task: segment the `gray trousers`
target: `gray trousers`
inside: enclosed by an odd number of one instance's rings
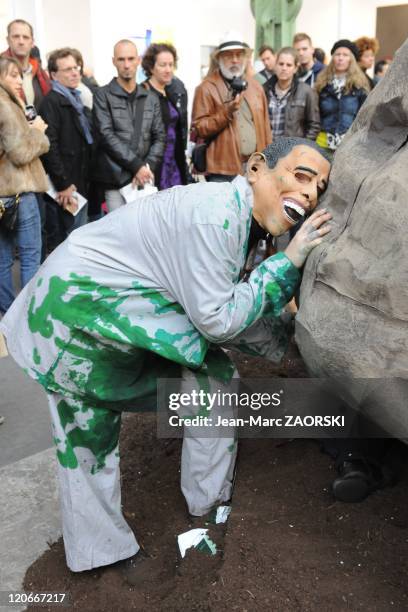
[[[122,513],[121,500],[119,460],[119,437],[121,414],[104,408],[94,408],[58,394],[50,394],[48,398],[53,430],[53,436],[57,449],[63,534],[67,564],[72,571],[78,572],[113,563],[136,554],[140,547]],[[190,514],[197,516],[204,515],[217,505],[229,500],[231,496],[237,448],[233,430],[232,437],[205,437],[204,429],[189,427],[191,437],[184,436],[181,463],[181,486]],[[190,370],[183,369],[182,391],[201,388]],[[208,378],[210,389],[223,390],[225,386],[214,379]],[[225,415],[224,406],[214,406],[210,416]]]
[[[108,210],[109,213],[117,209],[121,206],[125,204],[126,202],[124,198],[118,190],[105,190],[105,199]]]

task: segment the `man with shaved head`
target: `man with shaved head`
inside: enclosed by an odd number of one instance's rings
[[[139,58],[136,46],[132,41],[123,38],[114,45],[112,62],[117,71],[117,76],[107,85],[98,89],[95,95],[93,108],[95,127],[98,139],[98,147],[95,174],[95,179],[104,185],[106,202],[110,213],[126,202],[118,189],[132,182],[135,187],[142,186],[153,179],[154,170],[161,160],[165,144],[165,132],[161,117],[160,103],[157,97],[141,85],[136,85],[136,73],[139,62]]]

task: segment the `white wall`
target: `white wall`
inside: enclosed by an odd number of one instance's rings
[[[376,30],[376,9],[379,7],[405,4],[400,0],[304,0],[296,21],[296,31],[305,32],[310,35],[315,46],[323,48],[329,56],[330,50],[335,41],[341,38],[347,38],[353,40],[361,36],[375,36]]]
[[[11,9],[11,4],[10,0],[0,0],[0,52],[6,49],[7,45],[6,39],[6,29],[7,25],[10,21]]]
[[[188,0],[152,0],[148,2],[134,2],[134,0],[120,0],[120,10],[112,10],[112,0],[90,0],[94,64],[96,77],[103,84],[112,78],[114,71],[111,62],[113,43],[122,38],[143,35],[146,29],[152,29],[152,41],[170,39],[177,48],[179,58],[178,75],[191,90],[200,81],[200,45],[217,45],[222,34],[229,29],[239,30],[248,44],[253,45],[255,33],[255,23],[250,9],[249,0],[205,0],[201,2]]]
[[[0,43],[0,51],[8,45],[5,40],[7,24],[12,20],[18,18],[26,20],[33,26],[35,42],[40,49],[43,61],[46,66],[46,55],[54,49],[65,46],[74,46],[80,49],[86,60],[92,55],[92,48],[89,0],[48,0],[0,0],[0,40],[4,38],[4,45]]]
[[[93,62],[93,47],[91,37],[91,26],[90,19],[91,17],[88,0],[41,0],[43,18],[44,38],[41,50],[44,60],[46,54],[55,49],[67,46],[78,48],[82,54],[86,65]]]
[[[216,46],[224,33],[231,28],[240,31],[245,41],[252,46],[255,38],[255,22],[251,12],[249,0],[173,0],[152,0],[145,2],[130,0],[34,0],[0,0],[0,37],[10,19],[19,18],[27,20],[34,26],[36,42],[40,48],[44,62],[47,53],[58,47],[67,46],[77,47],[84,56],[85,64],[93,68],[97,79],[103,85],[116,75],[111,61],[113,44],[122,38],[134,38],[140,49],[144,45],[137,38],[145,35],[147,29],[152,30],[152,41],[169,40],[176,46],[179,56],[178,75],[185,83],[189,92],[190,104],[195,86],[200,82],[201,46]]]
[[[253,46],[255,34],[255,23],[250,8],[250,0],[149,0],[145,2],[134,0],[0,0],[0,39],[7,23],[14,18],[23,18],[32,23],[35,29],[35,37],[44,59],[47,52],[57,47],[68,45],[76,47],[82,51],[86,63],[94,68],[96,77],[102,84],[108,82],[114,74],[111,58],[113,44],[121,38],[144,36],[146,29],[152,29],[152,41],[169,39],[175,44],[180,57],[178,75],[186,84],[191,96],[200,79],[200,46],[215,46],[224,32],[229,29],[240,30],[247,43]],[[362,35],[375,36],[377,6],[400,5],[402,0],[303,0],[303,4],[297,19],[296,30],[309,33],[315,45],[324,48],[328,54],[335,40],[345,37],[354,39]]]

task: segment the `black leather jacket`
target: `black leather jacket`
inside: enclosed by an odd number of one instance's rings
[[[139,84],[133,94],[128,94],[117,82],[115,77],[109,84],[98,89],[94,95],[93,112],[95,131],[97,139],[97,151],[94,178],[98,181],[114,188],[122,187],[130,181],[141,167],[147,163],[153,172],[161,161],[165,146],[165,132],[161,116],[160,104],[156,96]]]
[[[169,99],[178,110],[180,117],[181,136],[184,149],[187,149],[188,129],[188,104],[187,91],[182,81],[178,78],[174,76],[170,84],[164,88]]]

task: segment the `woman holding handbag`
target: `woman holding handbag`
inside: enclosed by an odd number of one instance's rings
[[[21,99],[22,79],[21,67],[14,58],[2,57],[0,61],[0,315],[5,313],[15,298],[12,277],[15,247],[17,246],[20,260],[21,288],[32,278],[40,266],[41,248],[41,222],[36,194],[48,190],[47,178],[39,157],[49,149],[49,143],[45,133],[47,126],[38,115],[32,122],[26,119],[24,105]]]

